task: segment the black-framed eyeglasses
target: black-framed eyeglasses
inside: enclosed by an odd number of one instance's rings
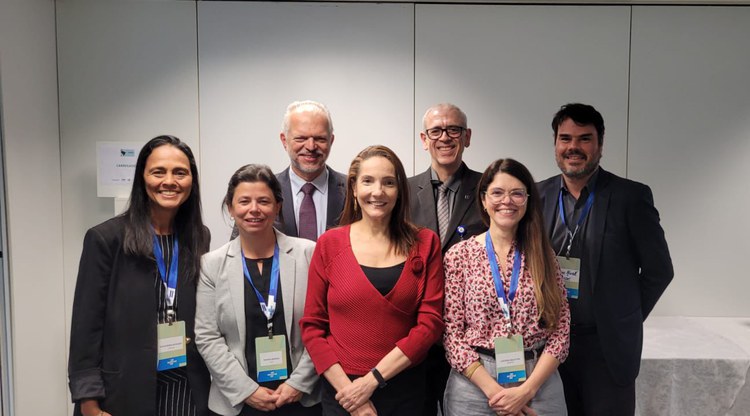
[[[436,127],[430,128],[425,130],[425,133],[428,138],[432,140],[439,140],[442,136],[444,132],[448,137],[452,139],[456,139],[460,138],[462,134],[467,128],[460,126],[447,126],[446,128]]]

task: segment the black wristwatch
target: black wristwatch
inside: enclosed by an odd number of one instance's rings
[[[371,369],[371,372],[378,382],[378,388],[382,389],[383,388],[387,385],[387,383],[382,375],[377,369],[378,368],[375,368]]]

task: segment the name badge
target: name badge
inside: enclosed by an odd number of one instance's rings
[[[185,321],[177,321],[170,324],[166,323],[158,324],[157,329],[158,348],[157,365],[157,371],[163,371],[186,366],[187,365],[186,348]]]
[[[273,335],[272,339],[267,336],[255,338],[256,354],[257,382],[265,382],[279,380],[284,380],[288,378],[287,370],[286,339],[285,335]]]
[[[521,335],[514,335],[508,338],[502,337],[494,338],[497,379],[498,384],[504,384],[526,381],[526,375],[524,354],[523,339]]]
[[[559,256],[557,257],[564,281],[568,299],[577,299],[579,295],[580,267],[580,258],[568,258],[564,256]]]

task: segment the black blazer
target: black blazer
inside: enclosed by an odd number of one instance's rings
[[[442,251],[443,255],[452,246],[460,241],[482,233],[487,230],[481,218],[476,196],[476,189],[482,174],[471,170],[463,163],[459,169],[464,169],[462,180],[457,193],[448,229],[451,234],[442,244]],[[424,172],[408,179],[410,194],[410,208],[411,220],[416,224],[430,229],[439,235],[437,220],[436,204],[433,187],[431,180],[431,169],[429,168]],[[459,225],[463,226],[466,230],[463,237],[456,231]]]
[[[157,346],[156,314],[157,302],[154,285],[157,271],[154,259],[124,254],[123,245],[125,218],[116,217],[87,230],[84,240],[73,304],[68,370],[71,395],[74,403],[86,398],[98,398],[102,409],[114,415],[153,416],[155,410]],[[210,415],[207,405],[210,375],[193,341],[187,344],[187,370],[193,399],[200,415]],[[194,324],[197,276],[189,283],[183,278],[178,279],[177,300],[178,319],[185,321],[187,337],[194,341]],[[81,415],[78,402],[75,407],[75,415]],[[181,271],[178,276],[185,276]]]
[[[618,384],[631,384],[638,374],[641,356],[643,332],[642,324],[672,279],[674,273],[667,244],[650,188],[643,184],[616,176],[600,168],[595,189],[595,198],[586,229],[581,271],[593,285],[593,307],[597,330],[606,363],[613,378]],[[558,212],[557,204],[561,181],[561,175],[557,175],[537,184],[541,197],[546,229],[550,237]]]
[[[326,228],[327,229],[337,226],[343,209],[346,192],[346,175],[335,171],[327,166],[328,174],[328,198]],[[293,198],[288,167],[283,171],[275,175],[280,182],[282,189],[283,202],[281,215],[276,220],[274,226],[288,236],[298,237],[298,232],[294,210]]]

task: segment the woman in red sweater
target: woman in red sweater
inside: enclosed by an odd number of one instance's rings
[[[443,272],[439,240],[435,233],[427,229],[419,229],[408,221],[409,196],[406,176],[401,162],[391,150],[383,146],[371,146],[359,153],[350,166],[347,183],[347,194],[339,228],[328,231],[319,238],[311,263],[304,317],[300,321],[303,341],[319,374],[324,375],[322,404],[324,415],[370,415],[375,414],[420,415],[424,399],[424,378],[421,363],[430,347],[442,335]]]

